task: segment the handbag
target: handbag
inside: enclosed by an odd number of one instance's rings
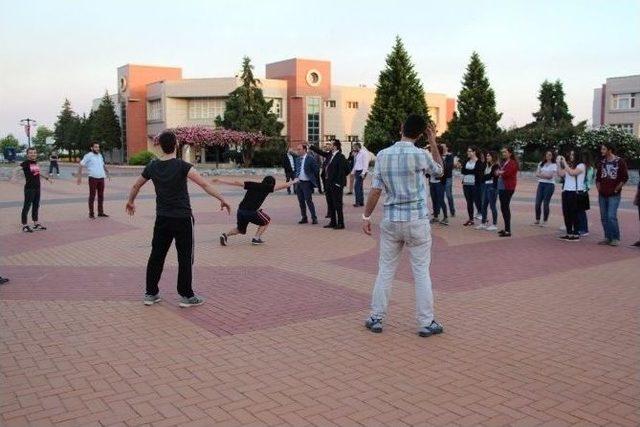
[[[578,209],[586,211],[590,210],[590,201],[588,192],[583,190],[582,191],[578,191],[578,177],[576,174],[575,178],[576,182],[577,205]]]

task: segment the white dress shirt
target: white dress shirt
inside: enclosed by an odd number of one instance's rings
[[[369,153],[367,149],[363,146],[358,152],[355,159],[354,164],[353,171],[362,171],[362,173],[366,173],[368,171],[369,161]]]
[[[305,162],[307,155],[308,154],[304,154],[301,159],[300,168],[299,177],[298,177],[300,181],[308,181],[310,180],[308,176],[306,174],[304,168]]]

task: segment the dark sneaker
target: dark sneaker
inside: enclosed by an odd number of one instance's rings
[[[297,223],[300,224],[307,224],[308,222],[307,218],[303,218]]]
[[[334,228],[337,226],[334,224],[330,224],[332,223],[328,224],[322,227],[325,228]]]
[[[25,225],[22,227],[22,231],[28,233],[33,233],[34,231],[29,225]]]
[[[228,235],[227,237],[226,233],[222,233],[220,236],[220,245],[223,246],[227,246],[228,239]]]
[[[640,247],[640,240],[637,241],[630,246],[636,247]]]
[[[610,245],[610,240],[606,239],[603,240],[598,242],[597,244],[600,245]]]
[[[467,221],[462,225],[466,227],[470,226],[473,226],[475,224],[473,220],[469,220]]]
[[[565,235],[561,236],[556,237],[560,240],[566,241],[570,240],[572,236],[568,235]]]
[[[418,335],[422,337],[426,337],[443,333],[444,330],[443,326],[438,323],[435,320],[428,326],[421,327],[418,331]]]
[[[4,284],[10,281],[9,280],[8,278],[0,277],[0,285]]]
[[[448,226],[449,224],[449,222],[447,218],[443,218],[445,219],[442,219],[439,223],[444,226]]]
[[[100,213],[96,216],[101,217],[108,217],[110,216],[104,213]]]
[[[189,298],[185,297],[181,298],[179,305],[182,308],[201,305],[205,302],[204,298],[201,297],[197,295],[195,295]]]
[[[377,333],[381,333],[383,329],[382,320],[383,319],[378,319],[371,317],[365,321],[365,327],[371,331],[372,332]]]
[[[39,231],[43,231],[47,229],[47,228],[43,226],[39,223],[38,223],[33,226],[33,230]]]
[[[316,225],[317,223],[318,225],[318,220],[317,219],[313,219],[312,222],[312,224]]]
[[[252,245],[261,245],[265,243],[264,241],[259,238],[252,238],[252,242],[251,240]]]
[[[345,229],[345,225],[344,224],[341,224],[337,225],[333,228],[336,230],[338,230]]]
[[[571,235],[567,240],[567,241],[574,242],[580,241],[580,236],[578,235]]]
[[[611,246],[615,246],[613,247],[619,246],[620,242],[619,240],[614,239],[612,240],[611,240],[609,244]]]
[[[502,230],[498,233],[499,237],[511,237],[511,233],[503,230]]]
[[[161,301],[161,297],[160,299],[159,295],[151,295],[145,294],[144,299],[144,305],[149,306],[150,306]]]
[[[89,219],[95,219],[95,215],[93,214],[89,214]]]

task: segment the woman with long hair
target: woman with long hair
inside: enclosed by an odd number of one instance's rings
[[[594,186],[595,182],[596,169],[594,165],[593,155],[588,152],[583,152],[583,161],[585,165],[584,191],[588,194],[590,189]],[[581,237],[589,235],[588,219],[587,215],[587,211],[583,209],[579,209],[578,214],[578,232]]]
[[[558,172],[561,177],[564,177],[564,181],[562,195],[562,208],[566,230],[566,234],[558,238],[565,241],[580,241],[578,218],[580,210],[578,202],[578,193],[584,190],[584,181],[586,173],[586,166],[582,158],[582,153],[577,150],[570,150],[566,158],[561,156],[558,160]]]
[[[500,237],[511,237],[511,219],[510,202],[517,186],[518,163],[514,155],[513,150],[509,147],[505,147],[501,150],[502,160],[499,168],[496,172],[498,179],[497,185],[501,211],[504,223],[504,229],[498,233]]]
[[[555,190],[555,179],[557,175],[557,169],[556,158],[552,150],[547,150],[537,168],[535,175],[538,179],[538,183],[535,202],[535,221],[532,225],[537,226],[546,227],[550,213],[550,202]],[[543,212],[542,222],[540,221],[542,210]]]
[[[459,164],[462,176],[463,192],[466,202],[467,207],[468,219],[463,225],[466,226],[474,226],[474,205],[477,200],[477,187],[476,183],[481,181],[482,177],[483,167],[478,155],[478,150],[474,147],[469,147],[467,150],[467,160],[463,166]]]
[[[489,231],[493,231],[497,230],[497,220],[498,218],[496,202],[497,198],[497,185],[498,179],[497,172],[499,168],[498,159],[498,154],[494,151],[490,151],[485,154],[485,160],[482,184],[482,203],[481,207],[482,223],[474,228],[479,229],[485,229]],[[492,215],[492,225],[489,225],[488,218],[488,208],[490,207]]]

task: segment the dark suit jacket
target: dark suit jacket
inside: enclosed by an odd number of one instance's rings
[[[282,163],[286,177],[294,177],[294,171],[289,160],[288,153],[285,152],[283,156]]]
[[[300,167],[303,168],[306,175],[313,186],[317,188],[319,187],[319,183],[317,178],[319,174],[319,167],[317,161],[311,153],[307,153],[304,164],[301,164]],[[296,162],[302,161],[302,157],[296,155],[294,158]],[[298,178],[300,173],[298,172],[295,177]]]
[[[326,177],[328,185],[338,185],[343,188],[346,184],[346,178],[347,172],[345,169],[347,161],[342,153],[338,152],[333,157],[333,159],[330,157],[325,160],[327,162]]]
[[[328,161],[331,157],[331,153],[322,150],[318,147],[313,144],[309,146],[310,149],[319,156],[323,158],[321,168],[321,173],[320,175],[323,180],[325,180],[327,176],[326,170],[327,170]]]

